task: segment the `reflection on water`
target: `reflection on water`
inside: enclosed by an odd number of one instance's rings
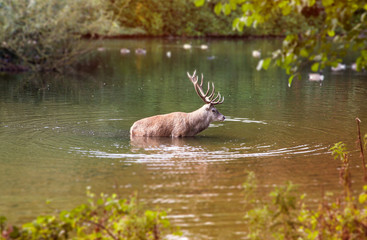
[[[274,186],[290,180],[299,185],[301,191],[307,192],[311,201],[321,196],[323,190],[334,190],[338,188],[337,162],[332,159],[328,150],[334,142],[345,141],[355,158],[359,154],[353,150],[356,138],[354,117],[358,116],[362,121],[362,133],[367,132],[363,123],[367,118],[367,82],[365,73],[355,73],[348,69],[337,74],[325,71],[323,84],[308,81],[306,71],[303,80],[294,82],[291,88],[287,87],[287,77],[277,69],[261,72],[255,70],[257,62],[251,56],[252,49],[260,49],[264,52],[278,42],[270,40],[242,41],[216,41],[192,40],[193,47],[208,43],[209,49],[205,50],[198,48],[184,50],[179,40],[113,40],[104,42],[105,51],[97,52],[80,66],[80,71],[66,75],[55,75],[51,74],[36,76],[26,73],[15,75],[0,74],[0,196],[0,215],[6,215],[10,221],[19,223],[29,220],[42,213],[52,213],[60,209],[71,209],[85,200],[85,188],[90,185],[95,192],[115,192],[125,197],[135,191],[151,207],[172,208],[169,216],[173,223],[179,225],[188,239],[237,239],[243,236],[243,210],[242,184],[249,169],[257,174],[262,195]],[[202,105],[186,75],[195,69],[204,73],[206,79],[216,83],[216,89],[227,98],[218,110],[226,116],[226,122],[212,123],[209,128],[195,137],[174,139],[168,138],[129,138],[129,128],[133,122],[144,117],[176,111],[191,112]],[[357,186],[361,184],[361,168],[358,160],[353,163],[353,172]],[[148,51],[143,55],[134,55],[135,48],[144,48]],[[130,48],[132,53],[121,55],[120,48]],[[45,200],[50,199],[52,204],[46,207]]]

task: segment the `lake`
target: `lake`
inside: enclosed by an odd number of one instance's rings
[[[272,67],[267,71],[256,71],[258,59],[252,57],[252,50],[260,50],[263,55],[281,44],[278,39],[233,40],[177,39],[132,39],[128,40],[107,40],[96,44],[96,50],[78,66],[78,71],[64,75],[47,73],[42,75],[28,73],[14,74],[0,73],[0,215],[5,215],[11,223],[22,223],[33,219],[40,214],[49,214],[66,209],[71,209],[86,201],[86,189],[89,185],[94,193],[116,193],[125,198],[137,191],[140,199],[152,208],[170,209],[169,218],[174,225],[180,226],[184,237],[191,239],[238,239],[244,236],[243,218],[245,214],[242,185],[249,170],[255,172],[259,185],[260,196],[265,196],[275,186],[291,181],[299,186],[299,191],[307,193],[307,198],[311,205],[326,191],[339,191],[338,172],[339,162],[332,157],[329,148],[339,141],[345,142],[351,154],[354,184],[359,192],[362,183],[362,169],[356,144],[357,134],[355,118],[360,117],[362,134],[367,133],[367,73],[355,73],[349,68],[340,72],[324,71],[325,80],[321,82],[308,81],[308,71],[302,72],[302,79],[293,81],[292,87],[288,87],[288,78],[280,68]],[[186,74],[195,70],[204,76],[204,81],[214,81],[216,90],[226,97],[224,102],[216,108],[226,116],[226,121],[212,123],[209,128],[195,137],[175,139],[165,138],[153,138],[130,141],[129,130],[134,121],[149,116],[177,111],[188,112],[194,111],[203,105]],[[146,48],[146,55],[137,55],[134,51],[138,48]],[[120,54],[121,47],[131,49],[130,54]],[[182,45],[190,43],[193,48],[185,50]],[[200,49],[201,44],[208,44],[208,49]],[[351,64],[348,57],[345,62]]]

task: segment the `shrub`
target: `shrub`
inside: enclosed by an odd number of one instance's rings
[[[112,20],[112,13],[107,11],[105,2],[101,0],[87,1],[89,0],[80,0],[76,1],[72,0],[37,0],[21,1],[5,0],[0,3],[0,70],[11,71],[40,71],[61,70],[64,66],[73,64],[84,54],[90,50],[90,46],[82,40],[82,36],[88,34],[106,34],[111,30],[111,26],[115,26]]]
[[[255,177],[253,173],[248,174],[247,180],[244,185],[246,198],[249,209],[244,217],[247,224],[247,237],[250,239],[297,239],[301,240],[305,239],[341,239],[345,240],[354,239],[367,239],[367,185],[365,185],[357,198],[352,194],[350,167],[350,160],[345,146],[342,142],[338,142],[330,149],[335,158],[341,160],[341,165],[339,175],[343,190],[341,195],[336,197],[334,201],[331,198],[332,194],[327,194],[316,210],[308,208],[305,202],[305,195],[298,195],[293,184],[289,183],[283,186],[277,187],[269,194],[269,198],[259,201],[255,198],[256,186]],[[362,163],[364,164],[363,148],[361,148]],[[367,134],[364,138],[366,148]],[[363,145],[359,134],[360,144],[362,147]],[[359,133],[359,119],[358,121],[357,119]]]
[[[70,239],[74,238],[81,239],[113,239],[136,240],[157,240],[162,239],[165,234],[174,232],[169,221],[166,217],[166,212],[162,211],[142,210],[142,206],[138,203],[136,195],[129,199],[119,199],[116,194],[110,196],[102,193],[97,200],[94,194],[87,190],[88,204],[83,204],[70,211],[63,211],[57,216],[39,216],[34,221],[24,224],[19,228],[15,226],[5,226],[6,217],[0,217],[0,240],[19,239]],[[174,234],[178,234],[177,230]]]
[[[213,12],[214,4],[219,1],[216,0],[207,4],[202,9],[196,8],[194,4],[190,1],[184,0],[173,0],[169,1],[153,0],[138,0],[134,1],[126,0],[115,0],[111,6],[120,25],[130,30],[132,34],[135,33],[140,35],[159,36],[208,36],[217,35],[221,36],[234,35],[241,35],[232,30],[231,23],[234,17],[230,18],[226,17],[218,16]]]

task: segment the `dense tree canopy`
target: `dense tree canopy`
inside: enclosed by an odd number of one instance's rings
[[[217,1],[211,2],[201,9],[196,8],[192,2],[185,0],[171,0],[167,1],[155,0],[137,0],[133,1],[125,0],[111,0],[112,8],[116,14],[118,20],[121,26],[125,27],[129,30],[125,34],[157,36],[197,36],[220,35],[239,35],[242,33],[237,33],[232,30],[230,25],[234,17],[217,16],[213,11],[214,6]]]
[[[248,27],[257,28],[262,25],[271,22],[278,21],[286,16],[288,20],[284,26],[285,37],[281,48],[275,51],[267,58],[261,60],[262,68],[267,69],[270,63],[274,62],[279,66],[285,69],[290,76],[289,81],[290,85],[293,78],[299,75],[298,71],[304,65],[311,62],[311,67],[312,71],[316,72],[328,66],[336,66],[341,63],[347,52],[352,50],[357,52],[356,65],[357,70],[360,71],[367,67],[367,2],[363,0],[337,1],[335,0],[275,0],[256,1],[240,0],[224,0],[216,4],[214,10],[218,15],[223,14],[228,16],[234,11],[242,10],[242,15],[235,18],[232,24],[233,28],[241,31]],[[195,0],[196,6],[202,6],[206,0]],[[287,31],[288,27],[294,29],[294,25],[298,26],[298,31],[291,32]]]

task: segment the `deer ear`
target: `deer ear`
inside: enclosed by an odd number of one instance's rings
[[[206,106],[205,110],[208,111],[211,109],[212,105],[209,103],[210,104],[206,104]]]

